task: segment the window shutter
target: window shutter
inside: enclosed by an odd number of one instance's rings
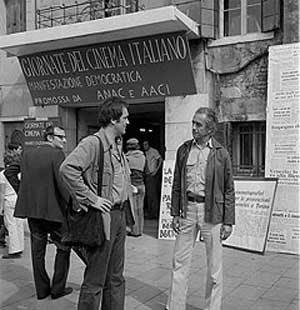
[[[280,27],[280,0],[262,0],[262,32],[266,32],[274,30]]]
[[[201,37],[215,39],[218,37],[219,27],[219,0],[203,0],[199,3],[201,3],[200,18],[199,24],[200,34]]]
[[[7,30],[7,34],[25,31],[26,29],[26,1],[20,0],[7,0],[6,3],[6,10]]]
[[[200,35],[205,38],[216,38],[218,33],[219,13],[219,0],[177,0],[173,0],[173,4],[175,4],[177,8],[199,24]]]

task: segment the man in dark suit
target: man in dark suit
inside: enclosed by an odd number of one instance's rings
[[[69,269],[70,253],[70,248],[60,243],[64,225],[64,212],[66,203],[68,199],[68,195],[59,175],[59,167],[64,159],[63,147],[66,141],[65,132],[62,128],[54,126],[48,126],[45,131],[45,137],[46,143],[37,147],[28,150],[24,152],[21,166],[21,181],[14,215],[17,217],[28,218],[28,222],[31,235],[31,246],[33,270],[36,291],[38,299],[43,299],[51,295],[52,300],[70,294],[73,288],[65,287]],[[57,247],[52,284],[50,284],[50,280],[45,267],[45,257],[48,233]]]

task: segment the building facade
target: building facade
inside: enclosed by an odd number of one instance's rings
[[[268,48],[273,45],[299,42],[299,25],[298,20],[299,4],[297,0],[192,0],[141,0],[137,1],[121,0],[76,1],[68,0],[59,0],[51,1],[51,8],[47,0],[0,0],[0,49],[0,95],[0,167],[3,163],[3,153],[12,136],[19,140],[24,129],[24,120],[31,118],[39,119],[58,118],[66,130],[68,139],[67,152],[71,151],[81,138],[97,130],[97,106],[100,102],[83,102],[79,105],[35,105],[31,96],[17,57],[1,46],[1,38],[23,34],[24,45],[29,46],[23,33],[47,33],[43,30],[68,29],[69,25],[82,24],[82,30],[87,29],[97,20],[106,19],[108,27],[115,27],[116,16],[137,16],[141,12],[149,12],[149,16],[154,19],[162,13],[164,8],[175,7],[180,13],[175,13],[188,23],[193,30],[196,26],[197,36],[190,36],[190,30],[186,30],[190,52],[191,64],[196,91],[191,94],[176,94],[168,93],[152,98],[148,97],[129,100],[130,104],[131,122],[125,139],[134,136],[142,140],[146,139],[159,150],[165,159],[174,159],[177,146],[185,139],[191,136],[191,118],[195,110],[201,106],[209,106],[218,110],[219,122],[218,138],[231,152],[235,176],[259,177],[264,175],[266,123]],[[134,29],[135,37],[142,36],[147,26],[138,20],[142,27]],[[149,35],[156,35],[155,31],[166,24],[158,24]],[[57,41],[56,49],[63,49],[62,41]],[[123,33],[120,29],[118,38],[122,40]],[[181,73],[175,70],[174,74],[180,77]],[[131,38],[126,31],[126,40]],[[124,19],[120,19],[121,26]]]

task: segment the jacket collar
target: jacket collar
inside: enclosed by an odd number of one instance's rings
[[[218,149],[222,148],[222,145],[213,137],[209,140],[211,141],[211,145],[213,149]],[[194,140],[195,139],[192,139],[187,141],[183,144],[190,149],[191,146]]]

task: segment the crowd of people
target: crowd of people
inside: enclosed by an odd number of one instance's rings
[[[0,246],[6,247],[5,234],[8,234],[8,253],[2,256],[3,259],[20,258],[24,249],[24,219],[27,219],[30,233],[32,265],[37,299],[51,298],[56,299],[72,293],[73,289],[66,286],[70,263],[70,255],[72,247],[86,264],[78,302],[78,310],[123,310],[125,297],[125,280],[123,275],[125,254],[125,236],[139,237],[143,235],[145,210],[149,218],[159,218],[159,206],[162,158],[158,151],[149,145],[149,141],[143,141],[143,152],[139,140],[133,137],[123,143],[123,137],[129,122],[129,114],[127,102],[113,96],[99,106],[98,124],[100,129],[94,134],[83,139],[66,158],[63,151],[66,141],[65,130],[61,127],[53,125],[46,128],[44,136],[45,142],[37,147],[33,147],[23,152],[21,145],[11,146],[4,156],[5,168],[0,174],[0,209],[4,222],[0,230]],[[171,214],[173,218],[172,226],[177,235],[174,250],[169,297],[166,306],[168,310],[185,310],[190,262],[198,230],[205,241],[207,260],[207,278],[205,298],[205,310],[221,310],[223,280],[222,275],[222,241],[230,236],[235,219],[234,212],[235,205],[231,163],[229,154],[213,137],[216,130],[217,120],[215,112],[208,108],[200,108],[195,112],[192,122],[193,139],[182,144],[177,151],[172,192]],[[52,279],[51,280],[45,266],[46,249],[49,236],[57,248]]]

